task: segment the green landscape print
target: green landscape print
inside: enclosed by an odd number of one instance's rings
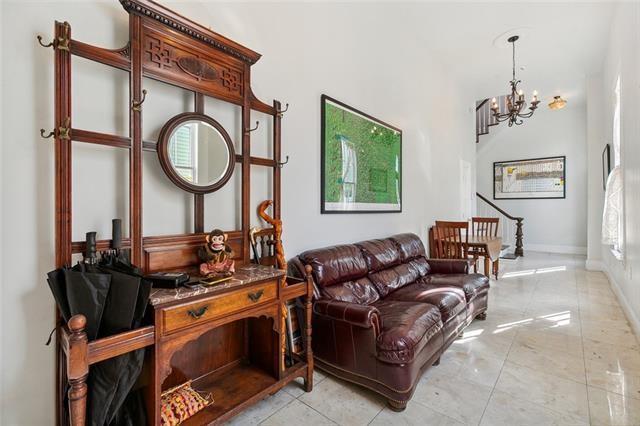
[[[324,178],[323,212],[357,211],[401,211],[401,132],[373,120],[324,98]]]

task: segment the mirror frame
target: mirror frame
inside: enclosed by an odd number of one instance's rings
[[[213,192],[224,186],[232,176],[236,162],[235,152],[232,140],[222,125],[212,118],[204,114],[193,112],[178,114],[167,121],[161,130],[157,144],[157,150],[159,161],[164,172],[175,185],[188,192],[196,194],[204,194]],[[168,149],[170,138],[174,130],[184,123],[189,121],[202,121],[214,127],[222,136],[229,152],[229,160],[227,168],[221,179],[214,183],[206,186],[201,186],[193,184],[185,180],[177,173],[172,164],[169,157]]]

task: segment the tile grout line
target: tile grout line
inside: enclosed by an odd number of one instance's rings
[[[367,425],[371,425],[380,414],[386,407],[386,405],[384,405],[376,414],[367,424]]]
[[[574,270],[574,274],[576,282],[576,289],[578,292],[578,310],[580,329],[580,341],[582,345],[583,361],[584,370],[587,401],[587,406],[588,420],[590,425],[592,424],[591,407],[591,402],[589,387],[589,383],[587,371],[587,366],[585,349],[584,338],[582,327],[582,319],[581,304],[578,286],[577,283],[578,280],[577,275]]]
[[[452,417],[437,410],[422,403],[418,401],[411,401],[411,402],[419,405],[445,417],[459,423],[465,423],[461,421]],[[472,383],[474,382],[470,382],[468,383]]]
[[[298,401],[311,409],[319,414],[323,417],[335,424],[339,425],[341,423],[339,423],[321,412],[310,405],[301,400],[298,399]]]
[[[477,424],[480,425],[486,413],[486,411],[490,403],[499,381],[503,371],[509,355],[511,352],[514,343],[519,331],[517,328],[516,331],[511,341],[510,345],[503,362],[496,380],[493,386],[490,394],[481,416]],[[526,307],[523,311],[523,314],[527,310],[530,304],[533,297],[534,292],[532,292]],[[534,280],[534,286],[538,282]]]

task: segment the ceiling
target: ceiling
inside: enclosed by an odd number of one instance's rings
[[[477,99],[485,98],[508,93],[508,82],[511,78],[511,48],[504,40],[509,36],[500,37],[501,46],[496,46],[493,41],[501,34],[514,32],[522,36],[516,45],[516,72],[528,99],[532,90],[538,89],[545,104],[556,94],[560,94],[574,104],[585,101],[585,76],[599,72],[603,64],[615,2],[568,3],[554,2],[464,3],[433,3],[406,6],[405,18],[416,25],[422,22],[419,34],[422,43],[433,51],[455,75],[464,80],[465,84]],[[419,14],[414,8],[424,8]]]

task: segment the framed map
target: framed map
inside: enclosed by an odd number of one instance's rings
[[[566,157],[562,156],[511,161],[494,162],[494,199],[562,199],[566,197]]]
[[[394,127],[323,94],[321,100],[321,213],[366,213],[401,212],[402,176],[402,131]]]

